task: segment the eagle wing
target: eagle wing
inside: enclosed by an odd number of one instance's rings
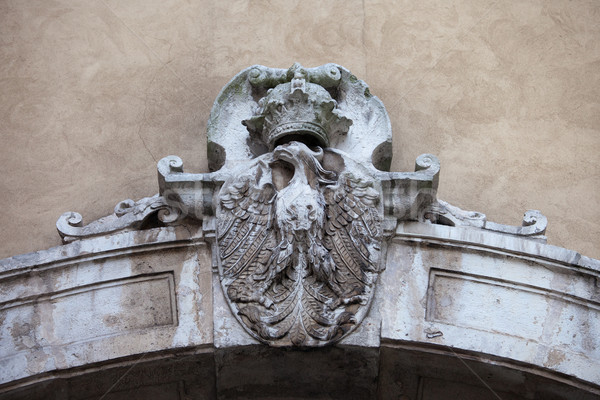
[[[373,188],[373,182],[355,178],[349,174],[340,176],[340,184],[326,192],[326,219],[324,239],[324,246],[328,251],[333,263],[328,269],[329,285],[338,297],[337,302],[342,304],[365,303],[377,276],[381,251],[382,230],[381,225],[381,215],[377,206],[379,202],[379,192]]]
[[[275,232],[272,228],[274,200],[277,192],[271,180],[265,164],[259,163],[240,176],[235,177],[224,185],[219,196],[219,203],[217,237],[220,259],[221,279],[228,296],[232,301],[241,303],[256,302],[263,304],[270,301],[263,296],[269,282],[265,277],[271,273],[273,250],[276,246]]]

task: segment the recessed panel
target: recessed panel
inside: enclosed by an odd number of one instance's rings
[[[40,346],[61,345],[130,332],[136,330],[177,324],[173,277],[170,272],[156,275],[143,276],[88,285],[57,293],[5,304],[0,313],[3,317],[0,329],[0,358],[22,351],[29,351]]]

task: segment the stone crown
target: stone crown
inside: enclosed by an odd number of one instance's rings
[[[339,114],[336,102],[325,88],[317,84],[306,82],[305,74],[297,70],[291,82],[282,83],[267,92],[267,96],[259,100],[257,112],[254,116],[242,122],[250,132],[260,135],[271,151],[279,144],[285,142],[284,138],[304,138],[323,147],[329,147],[329,137],[334,134],[346,134],[353,121]]]

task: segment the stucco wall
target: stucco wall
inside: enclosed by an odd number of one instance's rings
[[[0,1],[0,150],[1,258],[60,244],[53,224],[64,211],[79,211],[87,222],[110,213],[118,201],[157,193],[155,166],[160,157],[175,153],[184,159],[186,171],[199,172],[207,169],[205,127],[212,103],[221,87],[241,69],[253,64],[287,68],[296,60],[309,67],[333,61],[346,67],[366,82],[388,108],[394,132],[394,170],[412,170],[415,157],[426,151],[438,155],[442,164],[439,197],[465,209],[481,211],[497,222],[519,224],[524,209],[537,208],[549,217],[548,241],[600,259],[600,161],[600,4],[596,1],[533,1],[505,2],[465,0],[450,3],[375,1],[221,1],[9,1]]]

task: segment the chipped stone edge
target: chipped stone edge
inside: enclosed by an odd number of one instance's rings
[[[456,247],[476,249],[480,251],[506,254],[531,260],[549,262],[564,268],[574,269],[580,272],[595,276],[600,286],[600,260],[585,256],[575,251],[522,237],[515,236],[510,234],[492,232],[475,228],[458,226],[454,227],[427,223],[411,222],[400,222],[397,227],[392,241],[404,241],[438,243]]]
[[[138,231],[125,231],[97,237],[93,237],[74,241],[68,244],[56,246],[48,249],[14,256],[0,260],[0,282],[5,279],[34,271],[39,271],[68,265],[77,262],[89,261],[122,255],[143,252],[156,251],[167,248],[186,247],[205,242],[202,227],[175,226],[177,227],[164,227]]]

